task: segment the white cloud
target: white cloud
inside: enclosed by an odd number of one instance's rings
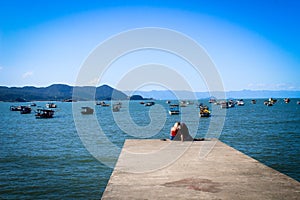
[[[33,71],[27,71],[29,72],[25,72],[22,76],[23,79],[30,77],[34,74]]]

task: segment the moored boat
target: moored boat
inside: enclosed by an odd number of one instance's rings
[[[200,117],[210,117],[210,112],[208,107],[206,106],[201,106],[200,108],[200,112],[199,113]]]
[[[57,105],[54,103],[47,103],[46,106],[48,108],[57,108]]]
[[[24,106],[10,106],[10,111],[21,111],[23,107],[26,107]]]
[[[99,105],[103,107],[107,107],[111,105],[109,104],[107,104],[103,101],[99,102],[96,102],[96,105]]]
[[[278,101],[276,99],[270,98],[268,99],[270,100],[266,100],[265,99],[264,104],[268,106],[272,106]]]
[[[147,106],[151,106],[155,105],[155,102],[147,102],[143,105]]]
[[[31,112],[31,107],[27,106],[26,106],[22,107],[22,109],[20,110],[20,114],[30,114]]]
[[[285,103],[289,103],[290,101],[290,99],[289,98],[285,98],[284,101]]]
[[[229,108],[228,102],[224,101],[222,102],[220,102],[221,108]]]
[[[216,103],[217,102],[215,98],[213,97],[212,96],[209,100],[209,103]]]
[[[245,104],[243,100],[244,99],[241,99],[237,101],[237,105],[240,106],[244,106]]]
[[[272,102],[270,103],[275,104],[277,101],[277,99],[269,98],[269,102]]]
[[[187,107],[187,102],[185,101],[181,101],[180,103],[180,107]]]
[[[235,106],[235,102],[233,100],[229,100],[228,102],[228,106],[229,108],[233,108]]]
[[[187,101],[187,105],[194,105],[194,101]]]
[[[94,111],[95,110],[89,107],[83,107],[80,109],[82,109],[81,113],[85,115],[88,114],[93,114]]]
[[[63,100],[63,102],[77,102],[77,100],[71,99],[67,99]]]
[[[169,107],[169,111],[168,111],[170,115],[179,115],[180,114],[179,105],[177,104],[171,104]]]
[[[252,105],[253,104],[256,104],[256,100],[252,99],[254,100],[251,100]]]
[[[119,112],[121,107],[121,105],[119,104],[114,104],[113,106],[113,110],[112,108],[113,112]]]
[[[37,109],[36,114],[35,113],[36,118],[53,118],[54,112],[54,110],[48,109]]]

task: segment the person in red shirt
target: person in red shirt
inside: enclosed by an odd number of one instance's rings
[[[180,122],[176,122],[172,128],[171,127],[170,134],[170,140],[174,140],[175,137],[177,133],[180,128]]]

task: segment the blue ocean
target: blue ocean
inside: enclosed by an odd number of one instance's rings
[[[168,138],[170,129],[176,121],[185,121],[190,130],[195,130],[196,137],[206,137],[211,122],[218,117],[213,111],[221,109],[219,105],[209,104],[207,100],[199,100],[181,108],[185,115],[172,116],[168,114],[168,104],[164,101],[155,101],[155,105],[148,107],[137,101],[122,101],[122,106],[119,112],[112,112],[112,107],[113,102],[106,102],[112,106],[103,107],[91,102],[54,102],[56,105],[54,117],[49,119],[36,119],[34,111],[40,107],[44,107],[47,102],[35,102],[38,107],[32,107],[32,114],[22,114],[16,111],[10,111],[10,105],[27,105],[31,103],[20,103],[0,102],[0,199],[100,199],[104,191],[125,139],[132,138]],[[292,99],[287,105],[282,99],[278,99],[277,103],[269,107],[263,104],[264,99],[258,99],[256,104],[252,104],[250,99],[244,99],[245,105],[226,109],[226,114],[219,137],[221,141],[271,167],[299,181],[300,181],[300,107],[297,103],[298,99]],[[209,106],[212,111],[210,118],[199,118],[199,108],[195,105],[203,103]],[[94,115],[82,115],[79,110],[83,106],[92,106],[94,110]],[[141,131],[137,131],[141,127]]]

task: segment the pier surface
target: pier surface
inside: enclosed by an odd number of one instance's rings
[[[293,179],[271,168],[217,140],[207,141],[183,142],[176,142],[156,140],[126,140],[117,163],[101,199],[231,199],[300,199],[300,183]]]

